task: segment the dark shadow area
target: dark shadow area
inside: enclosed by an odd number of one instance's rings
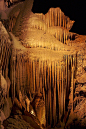
[[[65,0],[34,0],[34,2],[32,10],[34,13],[44,13],[44,14],[48,12],[49,8],[54,7],[54,8],[56,7],[60,7],[62,11],[63,11],[65,15],[69,17],[71,20],[75,20],[75,22],[71,30],[69,31],[77,33],[81,35],[86,35],[86,0],[80,1],[82,0],[78,0],[78,2],[74,0],[69,0],[71,1],[67,0],[63,1]]]

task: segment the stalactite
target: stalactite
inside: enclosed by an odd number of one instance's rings
[[[69,81],[70,83],[70,78],[69,67],[69,63],[70,59],[68,54],[68,69],[67,67],[68,71],[68,92],[70,87]]]
[[[68,33],[69,33],[67,29],[66,31],[66,43],[68,46]]]
[[[52,84],[51,82],[52,86],[52,98],[53,96],[52,100],[53,98],[53,103],[52,107],[53,111],[53,117],[52,115],[53,119],[54,122],[54,62],[52,62]]]
[[[31,73],[30,72],[31,76],[30,80],[31,78],[31,82],[30,85],[31,83],[30,89],[31,87],[31,94],[33,91],[33,83],[32,72],[33,72],[32,67],[32,63],[33,65],[32,59],[30,59],[30,63]]]
[[[73,59],[71,57],[71,71],[72,69],[71,74],[72,74],[71,79],[71,98],[72,108],[71,112],[73,113],[73,61],[72,63]]]
[[[17,98],[18,96],[18,55],[15,57],[17,57],[16,68],[15,76],[16,78],[16,86]]]
[[[66,17],[65,19],[65,30],[67,26],[66,21]]]
[[[37,91],[39,91],[39,60],[37,58]]]
[[[25,58],[25,90],[24,92],[26,95],[25,91],[26,93],[27,81],[27,60]]]
[[[31,92],[31,59],[29,57],[29,92]]]
[[[44,80],[43,73],[43,61],[41,61],[41,65],[42,77],[42,94],[43,92],[44,82],[43,78]]]
[[[13,81],[14,91],[13,95],[14,93],[13,97],[15,98],[15,81],[16,83],[15,76],[15,57],[12,58],[14,58],[13,61]]]
[[[62,37],[61,33],[59,33],[60,35],[60,43],[62,40],[61,41]]]
[[[64,67],[63,75],[64,79],[64,89],[63,87],[64,91],[64,115],[65,113],[65,102],[66,92],[65,79],[65,65]]]
[[[47,86],[49,87],[47,87],[48,91],[48,120],[50,115],[49,109],[50,107],[50,92],[49,94],[50,90],[50,86],[49,77],[50,76],[49,72],[50,68],[49,70],[49,65],[48,65],[50,62],[48,60],[47,64],[48,70],[48,79],[47,77],[48,81],[47,80],[48,84]],[[49,119],[49,121],[50,121],[50,120]]]
[[[50,22],[52,22],[52,26],[54,26],[54,19],[53,12],[53,8],[51,12],[52,17],[52,21]]]
[[[45,90],[46,88],[46,60],[44,63],[44,74],[45,86]]]
[[[17,96],[19,97],[19,94],[20,84],[19,80],[20,82],[19,77],[19,67],[20,69],[19,62],[20,62],[19,55],[17,57],[18,61],[17,59],[18,68],[18,72],[17,81],[18,79],[17,84],[17,90],[18,88],[17,94],[18,92]]]
[[[54,126],[56,123],[56,60],[55,63],[55,67],[54,65],[55,69],[54,72],[55,72],[54,76],[55,74],[55,79],[54,92],[54,108],[53,106],[54,110]]]
[[[63,13],[63,29],[64,27],[64,21],[65,17],[64,19],[65,15]]]
[[[39,65],[38,72],[38,76],[39,88],[39,92],[41,92],[41,88],[40,81],[41,76],[39,75],[41,75],[40,72],[41,72],[40,69],[40,58],[39,60]]]
[[[60,28],[61,26],[61,9],[60,11]]]
[[[33,84],[34,85],[33,88],[34,86],[33,90],[34,94],[35,92],[35,62],[33,60]]]
[[[55,11],[55,26],[57,26],[57,8]]]
[[[29,76],[30,72],[29,71],[29,59],[27,59],[27,70],[26,68],[27,72],[27,89],[25,90],[29,89],[29,81],[30,77]]]
[[[51,9],[50,10],[50,26],[51,28],[52,20]]]
[[[64,31],[64,45],[65,43],[65,29]]]
[[[22,82],[21,93],[23,91],[24,83],[24,59],[22,54]]]
[[[64,107],[63,102],[64,104],[63,98],[64,90],[63,79],[63,67],[62,70],[62,116],[63,114],[63,105]]]
[[[62,76],[61,71],[62,73],[61,68],[61,61],[60,64],[60,109],[61,111],[60,112],[62,116],[62,103],[61,98],[62,96],[61,97],[62,93],[62,77],[61,79]]]
[[[46,78],[45,91],[45,104],[46,116],[46,126],[48,126],[48,78],[46,74],[45,78]],[[49,72],[46,70],[48,70],[47,67],[47,61],[45,61],[46,63],[45,62],[46,66],[45,64],[46,69],[45,73]]]
[[[22,58],[20,54],[20,63],[19,61],[20,69],[20,90],[22,86]]]
[[[60,92],[59,85],[59,63],[57,63],[57,87],[58,93],[58,97],[59,109],[59,120],[60,118],[60,94],[59,90]]]
[[[74,88],[73,89],[75,89],[74,81],[74,77],[75,65],[75,60],[74,62],[75,59],[73,54],[73,86]],[[73,91],[74,91],[75,90],[73,90]]]
[[[49,29],[49,11],[47,14],[47,20],[48,18],[47,24],[48,22],[47,26]]]
[[[24,86],[23,91],[25,89],[26,85],[26,68],[25,57],[24,59],[24,67],[23,65],[24,69]]]
[[[58,12],[58,27],[59,25],[59,10]]]
[[[52,71],[51,66],[51,62],[50,64],[50,85],[49,92],[50,96],[49,94],[50,98],[50,126],[52,123],[52,104],[51,91],[51,69]]]
[[[67,81],[68,82],[67,74],[68,66],[68,56],[66,54],[66,88],[68,85]]]

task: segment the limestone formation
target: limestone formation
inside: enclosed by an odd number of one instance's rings
[[[4,77],[1,75],[1,85],[3,96],[4,97],[6,98],[7,92],[7,83]]]
[[[21,4],[13,6],[13,11],[9,13],[8,33],[0,21],[0,30],[1,56],[1,65],[2,77],[1,81],[6,83],[1,83],[3,91],[3,95],[1,99],[1,105],[6,118],[7,118],[6,122],[4,126],[8,126],[8,128],[18,128],[19,123],[20,124],[19,128],[23,127],[24,128],[36,127],[38,129],[45,127],[48,128],[48,127],[52,128],[53,127],[58,128],[59,125],[62,128],[66,128],[70,126],[70,121],[73,122],[72,116],[79,118],[82,124],[85,119],[85,115],[86,99],[86,78],[85,80],[86,74],[85,66],[86,58],[86,36],[81,36],[81,35],[70,32],[69,31],[75,22],[72,20],[63,13],[60,8],[50,8],[46,14],[41,14],[30,12],[33,4],[33,0],[26,0]],[[10,94],[13,104],[12,110],[11,115],[8,119],[9,113],[10,105],[7,99],[9,99]],[[6,80],[2,79],[6,77]],[[27,124],[27,121],[31,125]],[[11,32],[8,34],[9,30]],[[6,94],[8,96],[6,99]],[[3,98],[4,95],[5,101]]]

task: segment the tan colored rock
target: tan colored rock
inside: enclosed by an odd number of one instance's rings
[[[6,99],[7,91],[7,83],[4,77],[1,75],[1,86],[3,93],[3,95]]]

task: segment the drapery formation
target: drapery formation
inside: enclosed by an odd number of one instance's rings
[[[13,95],[14,97],[19,95],[19,90],[21,90],[22,94],[30,94],[30,96],[35,94],[36,93],[42,93],[44,100],[45,104],[46,116],[46,125],[55,125],[58,121],[58,120],[62,119],[66,122],[64,118],[65,118],[66,111],[68,111],[68,105],[69,101],[71,101],[72,106],[73,108],[74,90],[74,85],[75,87],[74,81],[76,69],[76,55],[65,55],[62,62],[58,61],[40,60],[42,59],[32,58],[26,58],[21,54],[22,55],[17,55],[14,61],[16,63],[12,63],[14,64],[13,70],[14,68],[13,85]],[[71,95],[71,99],[69,100],[69,93]],[[74,109],[72,108],[71,108],[72,110]],[[71,92],[70,90],[71,88]]]

